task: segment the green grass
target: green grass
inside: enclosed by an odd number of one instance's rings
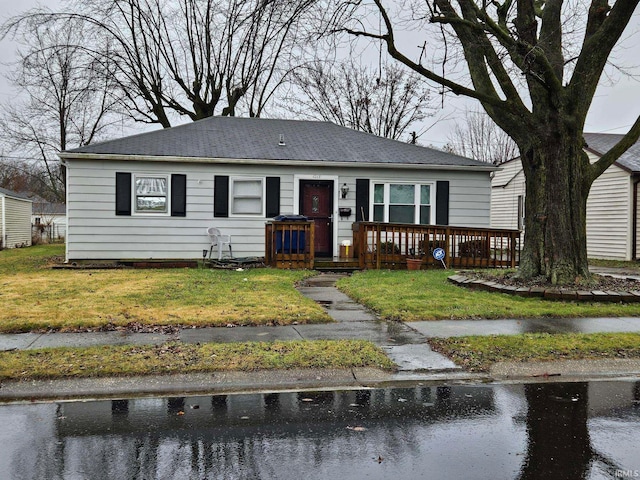
[[[287,341],[267,342],[184,344],[175,342],[154,346],[101,346],[85,348],[56,348],[0,352],[0,380],[21,380],[127,376],[181,373],[233,371],[270,370],[302,368],[336,368],[369,367],[392,370],[395,366],[378,347],[367,341]]]
[[[39,246],[29,248],[0,251],[0,333],[57,330],[61,331],[123,327],[131,324],[154,325],[210,326],[241,325],[285,325],[289,324],[329,322],[330,318],[318,304],[302,295],[294,288],[294,284],[315,273],[307,271],[290,271],[267,269],[251,269],[240,272],[227,270],[193,269],[52,270],[49,266],[51,258],[64,252],[62,246]]]
[[[606,259],[589,259],[589,266],[606,267],[611,267],[624,269],[626,271],[640,273],[640,263],[637,261],[606,260]]]
[[[640,358],[640,333],[558,334],[541,334],[475,336],[448,338],[430,338],[429,343],[433,349],[449,357],[457,364],[471,371],[487,371],[492,364],[499,362],[517,362],[583,359],[622,358]]]
[[[452,319],[477,319],[563,317],[640,316],[640,303],[613,303],[553,301],[496,293],[472,290],[457,286],[447,281],[447,277],[455,273],[450,270],[426,270],[417,272],[372,270],[357,273],[349,278],[340,279],[338,286],[343,292],[377,312],[385,319],[406,321]]]
[[[0,282],[3,275],[9,275],[27,272],[32,272],[48,268],[55,260],[59,262],[65,256],[65,246],[61,244],[43,245],[24,248],[20,248],[0,250]]]

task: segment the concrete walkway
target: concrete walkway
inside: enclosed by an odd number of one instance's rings
[[[199,391],[204,388],[252,390],[258,388],[309,388],[313,385],[352,387],[390,382],[447,380],[486,381],[499,377],[503,379],[531,377],[548,373],[549,365],[497,365],[490,375],[466,373],[446,357],[432,351],[427,342],[428,337],[446,337],[468,335],[511,334],[534,332],[640,332],[640,318],[532,319],[424,321],[408,323],[381,321],[375,314],[342,293],[335,286],[335,282],[344,275],[328,273],[309,278],[298,291],[322,305],[334,322],[330,324],[251,327],[185,329],[173,334],[112,332],[77,333],[13,334],[0,335],[0,350],[35,349],[48,347],[141,344],[158,344],[173,340],[189,343],[210,342],[272,341],[277,340],[361,339],[370,341],[381,347],[399,367],[399,372],[392,374],[376,372],[371,369],[353,369],[348,372],[331,371],[243,372],[189,376],[175,376],[176,385],[172,385],[171,377],[146,378],[138,389],[141,392],[172,392],[176,390]],[[31,382],[27,385],[3,384],[0,397],[5,397],[13,389],[16,396],[39,396],[36,392],[53,392],[73,396],[75,392],[91,392],[95,395],[108,395],[126,391],[137,383],[129,379],[72,379],[53,382]],[[618,370],[607,364],[607,372],[582,368],[581,373],[629,375],[640,374],[640,362],[630,361]]]

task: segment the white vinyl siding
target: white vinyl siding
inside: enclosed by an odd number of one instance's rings
[[[299,204],[294,195],[294,177],[314,178],[329,175],[337,179],[333,184],[336,190],[346,182],[350,192],[344,200],[337,191],[334,206],[334,253],[342,240],[353,241],[352,222],[361,219],[361,214],[355,211],[356,179],[362,178],[374,183],[393,183],[400,184],[433,183],[440,180],[449,181],[449,224],[459,226],[488,227],[490,202],[489,173],[460,170],[417,170],[374,168],[361,168],[291,167],[266,165],[127,161],[67,160],[68,193],[68,219],[67,236],[68,260],[171,259],[202,259],[202,250],[208,248],[209,240],[205,230],[209,227],[217,227],[231,236],[234,257],[264,256],[265,223],[268,219],[263,216],[235,216],[230,202],[230,216],[226,218],[213,218],[214,176],[230,176],[229,195],[233,194],[231,180],[238,178],[264,178],[272,176],[280,177],[280,214],[298,213]],[[115,173],[128,171],[141,175],[148,174],[187,174],[187,210],[185,218],[159,215],[115,216]],[[352,208],[351,217],[339,217],[338,208]]]
[[[632,197],[630,176],[627,172],[616,165],[612,165],[599,177],[595,180],[591,188],[587,203],[587,253],[590,258],[597,258],[631,260],[631,220],[633,195]],[[590,154],[590,161],[594,162],[597,158]]]
[[[3,248],[11,248],[31,245],[31,217],[32,203],[31,201],[4,195],[0,195],[0,231]]]
[[[521,196],[524,201],[525,185],[525,179],[520,160],[516,159],[505,163],[499,166],[503,169],[496,172],[492,180],[491,203],[491,228],[518,229],[519,223],[519,218],[518,197]]]
[[[630,260],[637,260],[640,256],[640,185],[635,185],[635,188],[638,190],[636,200],[637,204],[636,205],[636,257],[634,258],[630,257]]]

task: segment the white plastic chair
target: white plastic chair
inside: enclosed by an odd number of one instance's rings
[[[218,260],[222,260],[224,248],[228,245],[229,251],[229,257],[232,257],[231,236],[229,235],[223,235],[218,228],[211,227],[207,229],[207,233],[210,239],[209,259],[211,259],[212,250],[214,246],[217,246]]]

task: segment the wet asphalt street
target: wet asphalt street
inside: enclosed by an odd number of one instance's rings
[[[399,388],[154,398],[136,398],[99,401],[4,405],[0,407],[0,479],[301,479],[493,479],[595,479],[632,478],[640,469],[637,440],[640,436],[640,381],[498,385],[468,385],[420,384]]]

